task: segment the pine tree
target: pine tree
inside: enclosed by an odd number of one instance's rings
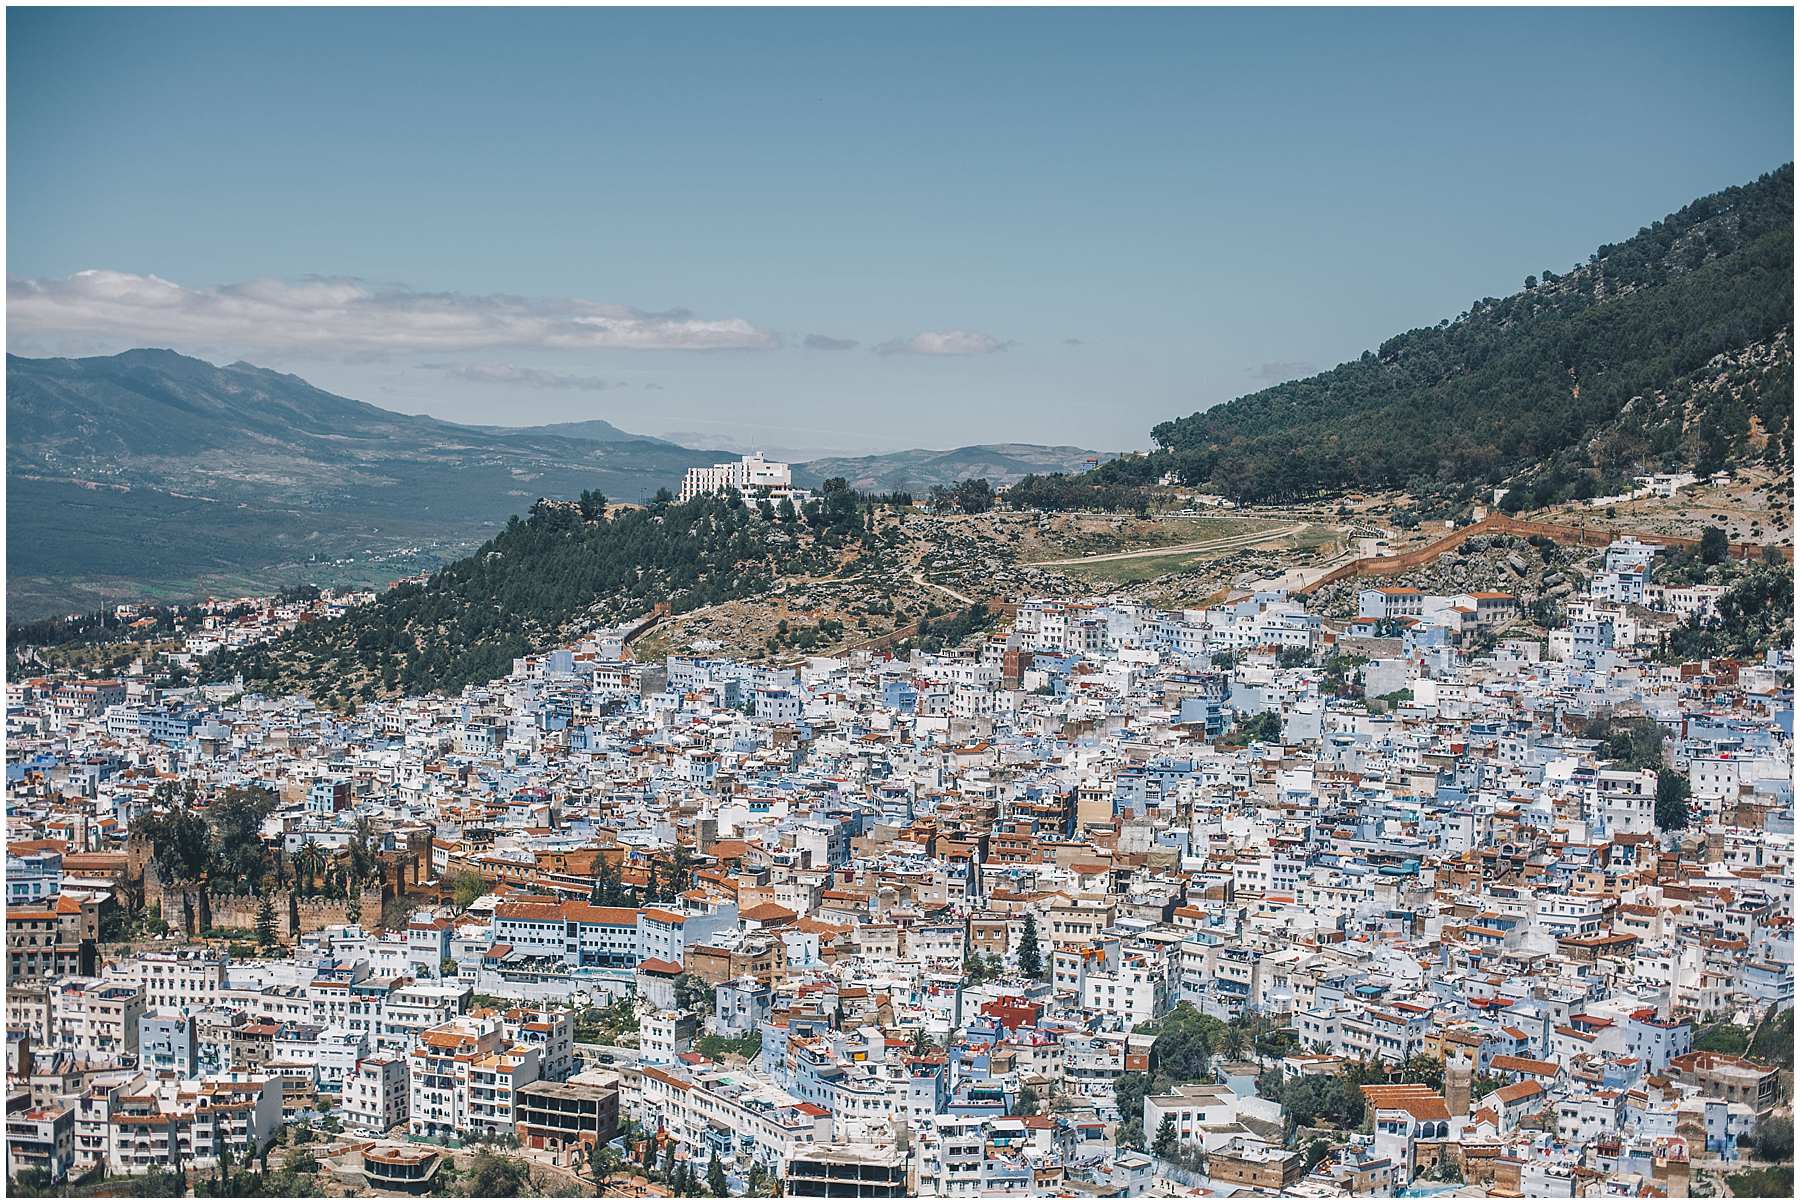
[[[1041,979],[1043,972],[1043,961],[1038,939],[1038,933],[1035,915],[1028,912],[1026,916],[1020,945],[1019,962],[1020,971],[1030,979]]]
[[[1173,1116],[1164,1116],[1159,1125],[1153,1143],[1153,1151],[1157,1157],[1167,1159],[1176,1154],[1178,1143]]]
[[[727,1197],[729,1193],[724,1170],[716,1149],[711,1155],[706,1175],[706,1185],[709,1193],[715,1197]]]
[[[1667,768],[1658,771],[1655,810],[1655,823],[1665,832],[1685,829],[1689,821],[1688,800],[1692,793],[1687,777]]]

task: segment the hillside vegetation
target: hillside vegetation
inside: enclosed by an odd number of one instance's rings
[[[591,503],[542,501],[478,550],[417,582],[405,582],[333,620],[304,625],[277,643],[221,655],[204,669],[209,680],[242,672],[249,689],[319,694],[336,701],[387,693],[449,692],[508,673],[513,659],[575,634],[641,617],[666,601],[673,614],[765,592],[782,576],[825,576],[851,566],[878,546],[881,538],[869,530],[871,505],[838,482],[802,510],[746,505],[734,496],[706,496],[678,506],[663,500],[605,515]]]
[[[1101,499],[1166,477],[1247,501],[1279,501],[1349,489],[1406,488],[1418,495],[1472,492],[1490,483],[1516,480],[1515,506],[1599,494],[1631,472],[1690,467],[1709,472],[1737,460],[1785,461],[1792,441],[1793,173],[1791,164],[1748,184],[1702,198],[1562,275],[1546,270],[1509,298],[1481,298],[1460,316],[1390,338],[1377,349],[1319,375],[1289,382],[1153,428],[1157,451],[1105,464],[1078,483]],[[1058,490],[1033,481],[1030,491],[1053,496]]]

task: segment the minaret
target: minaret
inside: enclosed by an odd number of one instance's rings
[[[1446,1062],[1444,1073],[1444,1096],[1452,1117],[1463,1121],[1469,1116],[1472,1078],[1472,1066],[1468,1058],[1453,1053]]]

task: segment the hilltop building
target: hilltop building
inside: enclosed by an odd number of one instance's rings
[[[793,484],[791,466],[786,463],[767,460],[760,453],[746,456],[738,461],[688,469],[677,500],[685,502],[702,495],[736,489],[749,500],[790,498],[797,504],[809,496],[807,491],[796,489]]]

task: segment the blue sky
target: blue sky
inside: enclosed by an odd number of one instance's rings
[[[8,10],[8,350],[24,354],[93,354],[146,344],[295,371],[325,387],[395,409],[494,424],[601,417],[631,429],[807,450],[1010,441],[1144,447],[1154,423],[1356,355],[1391,335],[1518,288],[1526,273],[1565,268],[1699,195],[1755,176],[1793,158],[1793,30],[1790,10],[1184,11],[12,10]]]

